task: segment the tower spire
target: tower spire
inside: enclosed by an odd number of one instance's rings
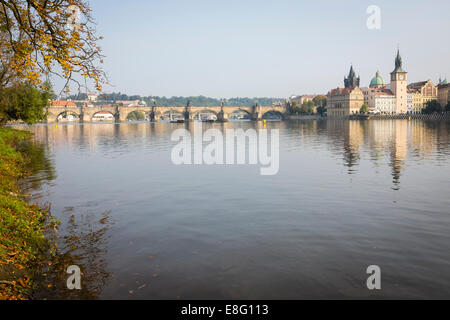
[[[360,83],[360,77],[358,77],[357,78],[356,73],[353,67],[353,64],[351,64],[350,72],[349,73],[348,77],[346,77],[344,78],[344,82],[345,88],[355,87],[359,87]]]
[[[393,73],[401,73],[405,72],[402,68],[403,60],[402,62],[402,57],[401,57],[399,49],[398,48],[397,55],[395,61],[395,71],[394,69]]]

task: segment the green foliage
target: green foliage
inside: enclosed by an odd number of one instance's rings
[[[135,121],[141,121],[145,120],[145,114],[143,112],[139,111],[133,111],[135,112],[131,112],[128,116],[128,120]]]
[[[21,194],[17,185],[18,180],[26,176],[28,171],[24,168],[29,167],[29,158],[18,151],[20,144],[31,136],[29,132],[0,128],[0,279],[7,281],[0,284],[0,299],[23,299],[32,286],[31,279],[27,272],[31,265],[37,262],[47,248],[48,244],[43,233],[46,218],[46,214],[36,206],[28,204]]]
[[[108,103],[113,103],[122,100],[126,101],[137,100],[143,100],[150,106],[154,105],[154,103],[158,106],[185,106],[189,100],[192,107],[193,106],[220,106],[223,101],[225,106],[252,106],[256,104],[263,106],[269,106],[278,103],[284,103],[284,100],[279,98],[232,98],[223,100],[219,99],[202,96],[196,96],[186,97],[176,96],[168,98],[156,96],[148,97],[137,95],[130,96],[119,92],[119,93],[104,94],[99,97],[99,104]],[[83,100],[87,99],[86,94],[80,93],[76,95],[70,96],[69,99],[76,100]]]
[[[321,115],[322,117],[327,111],[326,107],[319,106],[321,107],[317,107],[317,113]]]
[[[361,115],[362,114],[365,114],[369,112],[369,108],[367,104],[363,104],[360,110]]]
[[[52,89],[42,90],[28,84],[18,84],[8,87],[0,88],[0,125],[4,125],[8,121],[22,120],[28,124],[32,124],[44,119],[45,117],[44,110],[53,94],[51,90]]]
[[[302,113],[305,114],[312,114],[314,113],[315,103],[313,101],[303,102],[301,109],[302,107]]]
[[[450,103],[448,103],[445,109],[446,112],[450,112]]]
[[[292,104],[292,111],[294,114],[309,115],[314,114],[314,111],[315,105],[314,101],[306,101],[300,106],[298,106],[297,102],[294,101]]]
[[[327,97],[322,95],[317,95],[313,100],[315,106],[325,108],[327,104]]]
[[[425,107],[422,111],[423,114],[428,114],[441,113],[445,111],[445,110],[436,100],[432,100],[427,102]]]
[[[301,113],[301,108],[299,107],[297,102],[295,101],[294,100],[291,104],[291,112],[295,114],[297,114]]]

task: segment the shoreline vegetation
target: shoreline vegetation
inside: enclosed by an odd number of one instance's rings
[[[48,210],[41,208],[34,204],[28,203],[19,186],[20,181],[30,175],[29,165],[32,160],[26,152],[21,151],[21,146],[30,140],[32,133],[8,128],[0,128],[0,300],[25,300],[32,299],[33,291],[36,287],[35,279],[39,271],[48,259],[48,255],[51,245],[45,234],[45,230],[52,224]]]

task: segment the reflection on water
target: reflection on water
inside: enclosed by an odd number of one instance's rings
[[[59,237],[56,230],[45,231],[52,244],[57,244],[56,251],[51,254],[52,258],[48,265],[44,267],[43,271],[38,280],[40,282],[34,298],[38,299],[58,299],[62,298],[73,299],[97,299],[109,275],[105,270],[106,265],[104,256],[107,251],[107,231],[112,224],[110,217],[110,212],[105,212],[97,216],[96,212],[86,212],[86,214],[74,214],[75,208],[68,207],[64,210],[63,215],[58,217],[63,221],[64,236]],[[53,159],[49,157],[48,145],[40,141],[32,141],[20,144],[21,151],[27,154],[28,171],[33,174],[21,183],[21,188],[26,192],[32,193],[30,201],[48,209],[51,215],[51,204],[45,203],[45,196],[39,192],[45,184],[53,186],[52,182],[57,178]],[[67,275],[65,271],[71,265],[79,265],[83,274],[84,284],[81,291],[68,291],[66,284]]]
[[[110,275],[106,270],[107,266],[105,259],[108,243],[107,241],[109,237],[107,233],[112,224],[109,211],[99,214],[89,211],[84,214],[76,214],[74,208],[67,207],[62,214],[67,217],[62,221],[64,226],[64,231],[58,240],[59,245],[57,253],[51,263],[44,271],[40,280],[40,287],[35,299],[98,299],[107,280]],[[81,290],[77,290],[71,291],[67,289],[66,281],[68,276],[65,271],[72,265],[76,265],[80,267],[83,281]]]
[[[54,165],[52,161],[48,155],[48,148],[47,144],[37,141],[27,141],[19,145],[20,150],[27,155],[28,170],[32,175],[31,177],[22,183],[22,189],[26,191],[29,190],[29,191],[38,190],[41,188],[43,183],[49,183],[56,179],[56,174]],[[35,202],[39,199],[33,199]]]
[[[53,286],[42,291],[40,298],[220,299],[225,298],[295,299],[306,298],[450,298],[450,202],[448,195],[450,140],[450,123],[445,121],[415,121],[393,120],[357,121],[325,121],[257,122],[204,123],[204,128],[280,128],[280,173],[272,177],[262,177],[255,166],[174,166],[170,160],[171,148],[176,144],[169,139],[173,130],[184,127],[193,131],[193,123],[177,124],[103,124],[39,126],[27,128],[36,134],[36,140],[44,145],[53,170],[43,170],[30,179],[44,200],[52,203],[52,213],[62,221],[59,233],[60,261],[49,269],[42,282]],[[65,290],[65,268],[73,264],[79,265],[83,272],[82,293]],[[365,286],[367,265],[380,265],[383,272],[383,291],[370,293]]]

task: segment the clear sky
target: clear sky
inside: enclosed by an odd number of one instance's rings
[[[338,86],[342,87],[344,75],[348,74],[351,62],[361,77],[361,86],[367,86],[378,68],[387,82],[394,67],[394,58],[399,44],[404,63],[404,69],[409,72],[409,82],[431,79],[436,83],[440,75],[450,78],[450,45],[448,33],[450,29],[450,0],[417,1],[413,0],[292,1],[284,0],[228,0],[224,1],[208,0],[90,0],[94,16],[98,24],[98,34],[104,36],[101,46],[106,56],[104,67],[115,87],[104,90],[133,94],[165,96],[185,96],[202,95],[214,97],[258,96],[287,97],[293,94],[324,93]],[[369,16],[366,12],[368,5],[378,5],[381,9],[381,30],[368,30],[366,23]]]

